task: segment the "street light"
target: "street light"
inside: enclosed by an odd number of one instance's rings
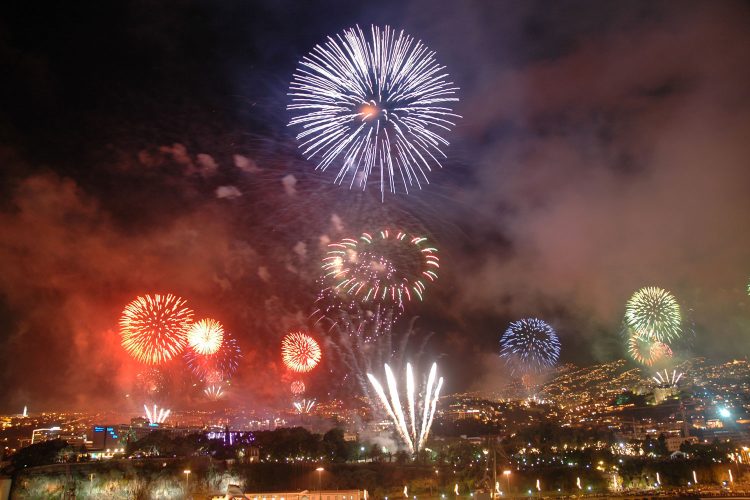
[[[511,470],[504,470],[503,473],[504,476],[506,476],[507,484],[507,489],[510,496],[510,482]]]
[[[322,473],[325,469],[322,467],[318,467],[315,469],[318,474],[318,486],[319,498],[322,498],[321,493],[322,489],[321,482],[322,481],[321,477]]]
[[[183,473],[185,474],[186,478],[186,492],[189,492],[189,476],[191,473],[191,471],[189,470],[184,470]]]

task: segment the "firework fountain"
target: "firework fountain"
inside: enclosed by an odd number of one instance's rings
[[[676,386],[679,381],[682,377],[684,373],[673,370],[671,374],[665,368],[663,372],[659,372],[654,376],[652,378],[658,385],[670,387]]]
[[[154,405],[151,411],[145,403],[144,408],[146,417],[151,425],[164,423],[169,416],[172,410],[163,408],[159,409],[157,405]]]
[[[423,448],[434,418],[440,390],[443,384],[443,377],[438,378],[436,385],[437,364],[433,363],[427,379],[426,386],[423,393],[417,393],[412,365],[408,362],[406,368],[406,387],[407,413],[406,417],[400,400],[398,384],[389,364],[384,365],[386,380],[389,394],[387,395],[382,385],[373,374],[368,372],[367,376],[387,413],[407,447],[412,454],[419,452]]]
[[[292,404],[294,408],[300,415],[309,414],[316,405],[316,399],[302,399],[301,401],[297,401]]]
[[[431,335],[418,336],[414,327],[415,317],[404,330],[394,331],[393,324],[389,321],[384,321],[380,316],[380,312],[376,311],[373,315],[361,314],[354,316],[342,311],[331,320],[332,324],[327,341],[328,346],[344,371],[344,377],[353,379],[362,395],[372,400],[371,387],[367,375],[377,367],[386,364],[398,367],[404,367],[406,352],[410,353],[411,360],[421,356]]]

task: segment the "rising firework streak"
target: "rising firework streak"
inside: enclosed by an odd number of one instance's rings
[[[421,395],[416,392],[413,372],[411,364],[407,363],[406,373],[407,407],[408,423],[401,404],[397,382],[388,364],[384,366],[390,401],[379,381],[371,373],[366,374],[369,380],[402,439],[411,453],[414,454],[423,448],[433,421],[439,395],[443,382],[443,377],[440,377],[435,386],[437,367],[436,363],[433,364],[429,373],[426,388],[419,402],[416,398]],[[421,418],[418,417],[421,409]]]

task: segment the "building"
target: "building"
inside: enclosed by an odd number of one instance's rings
[[[120,447],[120,434],[118,428],[114,426],[97,425],[92,428],[91,441],[92,442],[91,447],[96,450],[103,450]]]
[[[680,446],[684,443],[695,444],[698,442],[698,438],[693,436],[686,437],[680,436],[666,436],[665,442],[667,449],[670,453],[680,450]]]

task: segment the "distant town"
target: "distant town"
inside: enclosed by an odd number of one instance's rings
[[[364,401],[347,404],[339,400],[321,402],[309,408],[278,411],[230,408],[219,411],[170,410],[146,404],[143,414],[35,412],[29,409],[0,417],[6,489],[19,498],[32,498],[38,489],[69,495],[71,491],[92,498],[115,484],[164,489],[164,498],[183,498],[188,494],[201,498],[226,495],[231,484],[245,492],[335,488],[350,490],[373,498],[426,497],[565,495],[578,494],[601,495],[670,492],[725,493],[750,489],[750,475],[746,467],[750,460],[750,363],[742,359],[717,364],[698,357],[661,371],[630,367],[624,360],[582,368],[566,364],[539,380],[527,378],[491,393],[451,394],[440,398],[436,419],[424,449],[412,456],[401,447],[389,420],[374,419]]]

